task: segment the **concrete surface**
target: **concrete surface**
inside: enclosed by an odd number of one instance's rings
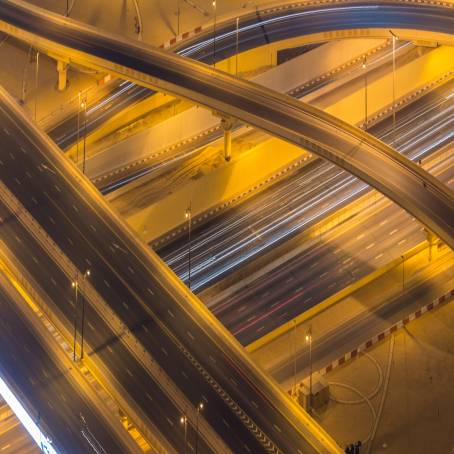
[[[424,316],[395,333],[387,394],[383,396],[384,382],[375,397],[370,400],[378,414],[380,400],[384,397],[383,412],[378,422],[376,434],[370,449],[370,453],[405,454],[451,454],[454,448],[454,420],[453,416],[454,400],[454,387],[452,378],[454,374],[454,302],[451,302]],[[317,414],[316,418],[335,438],[342,446],[360,439],[366,439],[371,430],[373,422],[371,411],[365,403],[353,405],[336,403],[331,401],[327,408]],[[348,363],[343,367],[327,375],[328,381],[346,383],[356,388],[366,396],[372,392],[379,382],[377,368],[370,358],[363,356]],[[390,352],[391,340],[387,340],[372,349],[369,353],[378,363],[384,376]],[[331,393],[338,398],[349,400],[358,399],[358,395],[336,386],[331,388]],[[368,453],[369,446],[365,445],[360,453]]]

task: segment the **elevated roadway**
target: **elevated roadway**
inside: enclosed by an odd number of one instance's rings
[[[25,321],[9,291],[2,287],[0,289],[1,326],[0,347],[0,373],[3,379],[8,382],[30,414],[41,426],[42,431],[52,439],[54,448],[59,452],[72,453],[93,452],[91,445],[106,450],[103,452],[120,453],[127,449],[122,442],[111,430],[102,416],[90,404],[87,398],[70,378],[68,372],[42,345],[33,328]],[[85,419],[84,423],[80,415]]]
[[[215,414],[224,416],[208,420],[228,444],[233,444],[232,451],[239,441],[244,449],[255,453],[264,452],[341,452],[334,441],[251,362],[243,350],[203,305],[186,288],[170,270],[134,236],[109,208],[101,196],[66,159],[61,153],[24,115],[13,100],[2,90],[1,100],[2,138],[7,145],[2,153],[0,171],[2,181],[34,217],[66,255],[72,260],[80,271],[89,266],[93,271],[93,278],[89,283],[114,310],[140,342],[194,404],[206,395],[207,405]],[[143,379],[137,382],[145,387],[150,386],[151,380]],[[170,424],[164,419],[160,422],[169,429]],[[136,374],[122,369],[123,375]]]
[[[47,50],[70,56],[80,62],[136,81],[143,85],[169,92],[206,106],[226,116],[236,118],[287,141],[304,147],[350,172],[377,189],[416,217],[454,249],[454,227],[451,221],[454,215],[454,195],[434,178],[387,146],[364,132],[310,106],[252,84],[198,63],[112,35],[107,34],[93,28],[31,6],[17,0],[9,0],[0,4],[0,18],[3,24],[3,30]],[[393,9],[392,17],[414,18],[414,28],[440,27],[448,34],[454,27],[454,10],[449,7],[409,6],[410,11],[400,8]],[[363,19],[381,16],[367,10],[363,12]]]

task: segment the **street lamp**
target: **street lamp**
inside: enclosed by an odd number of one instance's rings
[[[191,203],[190,201],[188,208],[186,209],[185,216],[188,222],[188,288],[191,289],[191,238],[192,216],[192,210]]]
[[[188,420],[186,414],[182,415],[180,419],[180,423],[184,426],[184,454],[188,453],[187,452],[187,426]]]
[[[309,404],[308,409],[309,407],[309,413],[313,412],[312,411],[312,338],[311,327],[309,327],[309,329],[305,337],[306,342],[309,344]]]
[[[73,346],[73,360],[75,363],[76,359],[76,346],[77,326],[77,315],[78,295],[78,286],[77,277],[76,280],[71,283],[72,288],[76,289],[75,290],[75,299],[74,320],[74,327]]]
[[[84,355],[84,331],[85,305],[85,300],[84,295],[85,294],[81,293],[82,299],[82,312],[81,333],[81,360],[83,359]],[[88,268],[83,275],[83,283],[85,284],[86,279],[90,276],[91,272]],[[85,287],[83,290],[86,291]]]
[[[82,301],[82,309],[81,332],[81,352],[80,359],[83,359],[84,353],[84,329],[85,307],[85,300],[82,293],[78,290],[80,287],[78,273],[75,280],[70,284],[75,291],[75,305],[74,328],[73,351],[73,360],[76,361],[76,353],[77,331],[77,315],[78,297],[79,293],[81,293]],[[85,283],[87,277],[89,277],[91,273],[90,270],[86,270],[82,277],[82,282]]]
[[[217,11],[216,4],[216,0],[212,0],[212,5],[214,9],[214,19],[213,38],[213,65],[215,68],[216,64],[216,19],[217,19],[216,15]]]
[[[195,454],[199,453],[198,452],[198,446],[199,430],[198,426],[199,416],[200,412],[203,410],[204,406],[203,402],[200,402],[197,407],[196,420],[196,431],[195,450]]]

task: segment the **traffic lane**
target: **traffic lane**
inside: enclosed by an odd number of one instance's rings
[[[0,287],[1,323],[2,323],[0,348],[1,354],[1,365],[7,376],[21,392],[31,404],[35,413],[32,417],[36,420],[41,420],[50,431],[49,435],[64,452],[72,453],[90,452],[89,445],[80,432],[84,427],[80,415],[86,419],[86,427],[94,434],[96,439],[107,452],[117,453],[125,452],[121,440],[117,439],[99,414],[91,406],[87,404],[80,392],[66,377],[68,371],[62,370],[46,352],[28,325],[18,313],[14,303],[4,290]]]
[[[384,210],[342,234],[340,238],[335,238],[332,243],[315,245],[257,280],[246,288],[234,294],[226,300],[219,301],[213,310],[234,333],[237,329],[237,337],[243,344],[247,344],[279,325],[288,321],[301,313],[303,308],[308,309],[365,274],[376,267],[382,266],[425,239],[425,234],[422,227],[404,212],[394,205],[389,205]],[[438,176],[443,182],[452,181],[454,170],[447,164]],[[266,319],[267,327],[257,332],[257,321]],[[363,255],[352,257],[350,250],[362,251]],[[244,326],[247,319],[249,331]],[[243,331],[243,337],[239,334],[238,329]],[[352,247],[352,243],[356,243],[356,249]],[[247,316],[255,318],[250,321]],[[340,248],[334,245],[344,245]],[[306,270],[303,275],[300,270]],[[292,276],[296,278],[288,280]],[[270,318],[272,312],[274,317]]]
[[[192,287],[195,291],[200,290],[198,286],[199,280],[207,285],[215,280],[208,277],[197,279],[197,275],[210,273],[218,279],[223,275],[221,266],[217,269],[217,259],[222,258],[229,241],[239,249],[239,243],[238,238],[235,234],[235,227],[241,222],[246,222],[249,226],[254,225],[256,213],[261,215],[259,219],[265,223],[268,205],[267,198],[271,195],[275,196],[271,212],[271,221],[279,212],[281,207],[276,207],[281,199],[279,194],[282,190],[287,191],[286,198],[292,200],[304,191],[307,187],[298,188],[299,182],[305,178],[312,178],[318,175],[320,181],[329,181],[329,170],[336,167],[324,161],[317,160],[293,174],[282,182],[272,186],[269,191],[264,191],[252,198],[245,201],[237,210],[246,214],[238,220],[235,215],[235,209],[229,211],[222,216],[216,218],[207,225],[203,225],[193,229],[191,236],[191,275]],[[403,153],[411,156],[415,143],[411,147],[412,140],[418,140],[421,134],[426,135],[428,130],[433,136],[427,135],[426,143],[437,138],[433,125],[444,117],[448,124],[443,127],[449,130],[450,111],[454,108],[454,102],[448,102],[448,96],[452,91],[453,83],[448,83],[436,89],[436,93],[427,95],[411,105],[420,110],[421,105],[425,106],[426,113],[417,112],[413,113],[413,119],[419,120],[411,123],[409,107],[403,110],[403,114],[398,116],[395,135],[392,131],[392,119],[388,119],[378,125],[376,129],[371,129],[372,133],[376,134],[382,139],[390,141],[397,134]],[[157,251],[161,256],[183,280],[187,277],[187,238],[181,238],[175,242]],[[348,177],[353,182],[350,175],[343,171],[336,169],[347,181]],[[202,247],[210,253],[199,254],[198,250]],[[412,134],[415,136],[405,141],[401,139]],[[290,213],[285,213],[286,219],[290,220]],[[230,271],[234,267],[227,266],[226,272]],[[226,238],[226,242],[222,241],[222,235]],[[434,102],[432,98],[436,98],[435,107]],[[287,229],[291,227],[284,225]]]
[[[88,135],[104,122],[122,110],[140,101],[154,93],[151,90],[137,85],[132,85],[127,91],[123,91],[124,89],[120,86],[114,88],[101,100],[89,105],[86,110],[86,114],[87,122],[85,126],[84,122],[85,118],[84,109],[79,113],[79,128],[78,125],[77,113],[69,117],[51,129],[47,131],[49,135],[62,149],[66,149],[77,142],[77,133],[79,129],[80,139],[86,134]]]
[[[427,294],[429,287],[433,289],[451,277],[448,272],[444,271],[435,276],[431,277],[430,282],[423,282],[418,285],[391,299],[374,311],[367,311],[354,317],[347,322],[342,324],[334,330],[318,338],[312,345],[312,361],[314,370],[318,370],[324,367],[347,352],[352,350],[370,338],[371,334],[381,332],[404,317],[412,310],[422,304],[422,300],[427,301]],[[302,337],[301,342],[301,349],[292,360],[292,364],[281,364],[268,370],[278,382],[282,383],[292,378],[294,374],[294,361],[296,357],[297,375],[309,375],[309,351]]]
[[[333,253],[332,245],[321,249],[315,273],[304,274],[304,278],[296,279],[282,279],[280,284],[276,282],[271,288],[270,295],[262,301],[250,302],[247,310],[260,315],[253,316],[245,321],[235,323],[232,330],[244,345],[248,344],[298,315],[302,312],[319,303],[346,286],[375,270],[374,259],[386,248],[397,256],[401,253],[403,247],[401,242],[410,247],[423,241],[425,236],[421,231],[401,230],[394,235],[392,245],[383,240],[379,241],[368,239],[357,246],[357,253],[349,253],[343,261],[337,259],[337,255]],[[293,261],[291,273],[297,276],[298,270],[309,268],[308,263]],[[373,234],[374,221],[368,226],[364,226]],[[279,285],[279,290],[277,296],[273,290]],[[401,223],[409,220],[404,217],[399,219]],[[357,235],[352,231],[353,238],[364,235]],[[398,222],[391,225],[399,225]],[[407,233],[413,233],[409,237]],[[366,251],[361,255],[360,251]],[[290,276],[287,272],[284,276]]]
[[[176,349],[172,355],[173,344],[166,344],[163,340],[158,326],[150,321],[146,314],[136,310],[131,310],[127,295],[118,302],[116,309],[131,331],[138,331],[138,337],[160,364],[166,364],[165,368],[175,381],[186,393],[195,406],[203,397],[207,399],[207,410],[203,413],[208,417],[213,417],[210,421],[219,421],[217,429],[220,434],[233,449],[243,449],[246,433],[242,438],[236,435],[246,430],[235,415],[227,415],[216,403],[218,396],[210,389],[205,389],[206,382],[190,368],[183,368],[184,357],[179,358],[175,355],[182,354]],[[92,258],[85,266],[90,266],[92,271],[90,281],[99,282],[103,285],[107,282],[99,272],[103,265],[98,266]],[[59,227],[60,237],[56,240],[66,241],[68,233],[56,216],[50,216],[47,221]],[[103,295],[106,301],[112,301],[121,294],[121,290],[108,286],[106,288],[109,293]],[[48,207],[40,203],[40,197],[37,192],[33,191],[37,205],[42,212],[49,213]],[[42,276],[36,278],[37,282],[47,282],[50,289],[48,293],[54,290],[50,282],[56,279]],[[69,282],[64,286],[68,278],[63,277],[62,284],[71,295],[72,290]],[[248,442],[252,450],[260,448],[255,447],[255,439]],[[71,307],[69,307],[68,319],[71,320]],[[235,427],[235,436],[230,432]],[[67,298],[68,304],[72,302],[71,298]],[[27,267],[34,266],[30,262]],[[173,362],[168,360],[174,358]]]
[[[138,362],[134,358],[120,340],[92,307],[90,303],[86,300],[85,309],[85,327],[84,336],[93,353],[108,367],[112,374],[122,387],[135,401],[156,427],[160,427],[162,433],[178,452],[182,451],[184,447],[184,438],[182,432],[175,432],[183,410],[176,407]],[[75,309],[75,295],[68,278],[27,231],[11,214],[5,206],[0,203],[0,214],[3,219],[1,232],[13,254],[24,266],[45,293],[58,307],[67,319],[70,326],[74,323]],[[211,452],[200,436],[199,445],[200,452]],[[188,424],[188,439],[195,439],[195,430],[193,426]],[[215,409],[207,407],[207,414],[218,417],[215,413]],[[78,338],[80,342],[80,309],[79,307]]]
[[[87,244],[89,249],[103,246],[107,251],[101,258],[106,261],[108,275],[115,274],[122,289],[124,284],[120,269],[125,269],[126,265],[124,256],[119,263],[114,252],[107,247],[115,243],[120,245],[122,250],[132,250],[141,257],[139,261],[135,255],[127,255],[131,268],[140,270],[143,274],[138,273],[127,277],[133,281],[132,286],[137,291],[142,291],[141,302],[132,310],[136,311],[141,304],[150,312],[150,305],[146,306],[145,301],[150,301],[148,290],[143,288],[143,282],[154,282],[161,293],[156,295],[160,300],[162,309],[159,318],[169,323],[170,316],[168,311],[181,311],[176,317],[187,317],[192,308],[183,310],[174,303],[172,289],[162,289],[161,284],[154,279],[153,273],[159,273],[159,270],[151,271],[143,266],[149,260],[142,250],[138,250],[135,243],[126,244],[120,233],[115,225],[107,225],[101,217],[96,215],[88,205],[86,200],[80,200],[77,210],[77,219],[70,223],[61,212],[52,211],[55,223],[49,220],[49,210],[44,217],[44,211],[33,206],[29,208],[41,224],[50,226],[45,228],[51,235],[56,236],[61,230],[74,231],[76,225],[88,222],[85,241],[77,244],[77,257],[88,256],[82,252]],[[285,415],[288,411],[287,404],[281,400],[277,400],[278,412],[275,403],[270,402],[269,395],[264,393],[260,386],[251,382],[256,378],[249,379],[244,372],[255,371],[249,367],[244,371],[244,362],[241,368],[234,364],[230,356],[217,347],[226,341],[219,337],[216,344],[209,342],[204,343],[204,350],[198,352],[198,362],[203,364],[204,370],[210,370],[214,377],[247,414],[252,414],[257,425],[266,427],[266,432],[273,434],[268,436],[272,439],[278,439],[277,445],[289,448],[296,443],[308,449],[312,449],[298,431],[295,432],[295,426],[298,428],[299,420],[289,425]],[[37,148],[33,153],[23,153],[25,157],[19,167],[11,153],[7,171],[4,177],[18,197],[25,204],[29,203],[30,194],[35,192],[32,187],[35,180],[46,187],[53,188],[52,193],[54,198],[57,194],[69,202],[62,206],[65,213],[73,213],[75,209],[71,202],[77,199],[73,186],[67,184],[67,180],[60,179],[56,188],[54,183],[59,176],[53,168],[54,156],[43,156]],[[183,343],[172,338],[167,327],[161,342],[161,346],[165,340],[171,349],[178,351],[188,365],[191,372],[196,375],[201,373],[197,365],[192,362],[193,358],[188,358],[186,350],[182,349],[181,345],[187,342],[188,334],[188,326],[180,329],[181,323],[171,326],[172,331],[178,331],[176,338],[183,339]],[[196,338],[206,339],[206,332],[212,331],[212,325],[205,326],[203,331],[190,319],[190,330]],[[231,412],[232,416],[236,417],[230,406],[211,382],[207,382],[217,392],[219,405],[229,408],[225,413]],[[283,418],[278,424],[270,424],[270,420],[263,415],[276,412],[276,417]],[[22,141],[29,142],[18,130],[11,145],[17,147],[17,143]],[[247,443],[253,445],[258,442],[253,432],[248,432]],[[12,131],[16,130],[16,125],[5,117],[5,124]],[[128,294],[128,302],[137,298],[130,288],[125,288]],[[46,165],[53,172],[42,172],[42,166],[43,159]],[[27,185],[18,184],[15,179],[24,178],[24,173]],[[117,307],[122,302],[118,300],[119,287],[115,286],[116,296]],[[98,289],[102,295],[108,286],[102,284]],[[206,357],[218,358],[215,364]],[[5,133],[5,139],[10,140],[13,136]],[[25,162],[31,162],[32,166],[26,169]],[[168,367],[168,362],[160,362],[164,368]],[[22,149],[27,149],[28,144],[23,142]],[[37,171],[40,178],[32,178]],[[257,412],[257,402],[261,408],[261,412]],[[97,225],[93,231],[91,221]],[[45,184],[51,176],[53,181]],[[69,248],[67,242],[62,249]],[[42,187],[35,193],[42,193]],[[109,241],[99,241],[100,237]],[[10,179],[9,174],[17,175]],[[32,177],[26,176],[28,171]],[[153,311],[157,310],[154,304]],[[37,170],[39,164],[41,171]],[[88,208],[87,212],[81,211]],[[75,255],[70,253],[70,258]],[[116,267],[112,266],[117,261]],[[101,269],[97,269],[98,275]],[[186,390],[188,385],[184,383]]]

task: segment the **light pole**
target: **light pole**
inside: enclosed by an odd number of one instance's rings
[[[82,311],[81,332],[81,360],[83,359],[84,355],[84,325],[85,309],[84,311],[85,305],[85,300],[83,292],[81,293],[82,301]],[[86,278],[88,278],[91,274],[90,270],[86,270],[86,271],[83,276],[83,280],[84,286],[85,286]],[[86,289],[85,288],[82,290],[86,291]]]
[[[86,136],[87,116],[87,99],[85,96],[85,100],[83,102],[82,106],[84,110],[84,129],[83,148],[83,161],[82,170],[83,174],[85,174],[86,154]]]
[[[313,412],[312,411],[312,336],[311,327],[309,327],[309,329],[305,337],[306,342],[310,343],[309,344],[309,404],[308,409],[309,407],[309,413]]]
[[[76,280],[72,282],[72,286],[75,290],[75,299],[74,320],[74,329],[73,350],[73,360],[75,363],[76,359],[76,346],[77,326],[77,316],[78,296],[78,284],[77,277],[76,275]]]
[[[186,209],[185,216],[188,222],[188,288],[191,289],[191,238],[192,216],[192,208],[191,203],[190,201],[188,208]]]
[[[187,417],[185,414],[180,418],[180,422],[184,427],[184,454],[187,454],[187,424],[188,422]]]
[[[393,148],[397,147],[396,146],[396,138],[395,134],[396,120],[396,106],[395,102],[396,88],[396,62],[395,58],[396,46],[396,42],[398,38],[390,29],[390,33],[392,36],[392,64],[393,72],[392,81],[393,79],[392,86],[393,84],[392,92],[393,102],[392,100],[393,106],[392,110],[393,112],[393,142],[394,140]]]
[[[365,113],[364,130],[367,131],[368,114],[367,111],[367,71],[365,71],[364,79],[365,83]],[[362,64],[362,68],[365,69],[366,69],[367,65],[367,61],[365,57]]]
[[[216,18],[217,9],[216,0],[212,0],[212,5],[214,9],[214,20],[213,39],[213,65],[215,68],[216,62],[216,22],[217,16]]]
[[[202,410],[203,410],[204,406],[203,402],[200,402],[197,407],[196,420],[196,431],[195,450],[195,454],[198,454],[198,446],[199,430],[198,425],[199,419],[199,415]]]
[[[78,273],[76,274],[76,278],[71,284],[75,291],[75,305],[74,328],[73,351],[73,360],[76,361],[76,354],[77,332],[77,318],[78,320],[77,312],[79,289],[80,286]],[[84,309],[85,305],[85,301],[83,297],[83,292],[82,294],[82,304],[81,337],[81,352],[80,359],[83,359],[84,351],[84,323],[85,311]],[[86,270],[82,277],[82,282],[86,283],[85,282],[86,278],[91,274],[90,270]]]

